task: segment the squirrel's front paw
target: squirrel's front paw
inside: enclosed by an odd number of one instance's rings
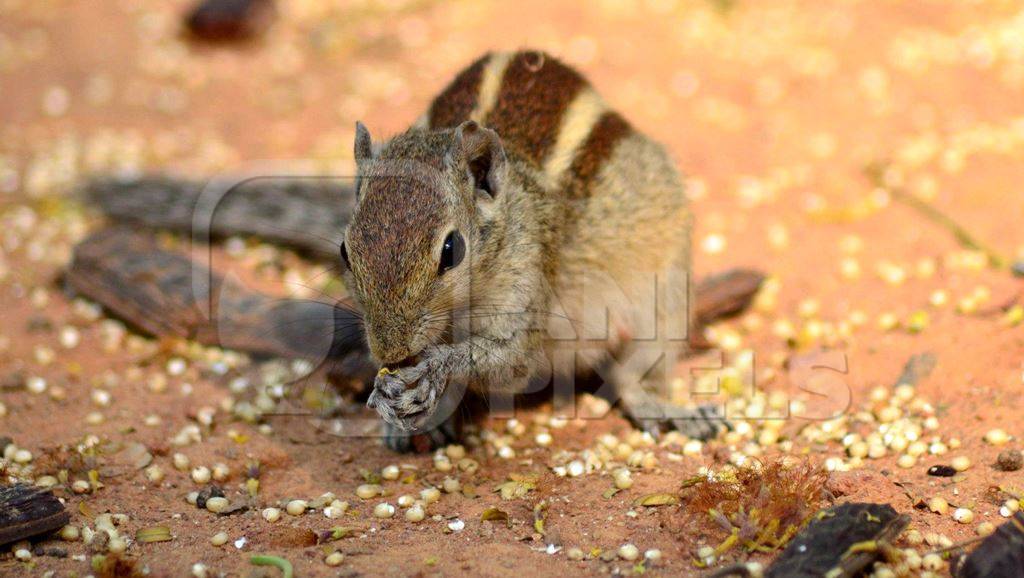
[[[395,371],[382,371],[376,378],[374,388],[367,402],[368,406],[377,410],[385,421],[404,431],[415,431],[424,427],[434,411],[447,383],[447,376],[442,370],[443,365],[438,357],[428,357],[415,366],[399,369]]]

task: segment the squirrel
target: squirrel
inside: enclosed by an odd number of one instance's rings
[[[340,249],[343,281],[362,314],[369,353],[381,367],[367,402],[385,420],[385,442],[394,449],[408,449],[412,434],[429,432],[435,443],[455,435],[454,418],[465,390],[493,399],[583,375],[596,375],[634,424],[655,433],[671,427],[694,438],[710,438],[729,426],[716,406],[682,407],[667,402],[673,363],[686,352],[693,292],[690,278],[692,218],[680,173],[664,148],[632,127],[620,114],[611,109],[581,74],[544,52],[489,52],[460,72],[407,131],[376,144],[363,123],[355,123],[356,205]]]

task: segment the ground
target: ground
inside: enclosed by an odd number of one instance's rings
[[[0,431],[33,460],[7,466],[9,475],[55,483],[79,529],[104,512],[127,515],[117,532],[129,539],[124,557],[157,576],[184,576],[199,562],[215,574],[249,575],[251,554],[268,552],[291,559],[299,576],[388,575],[566,576],[642,571],[656,575],[699,575],[695,552],[726,537],[701,514],[681,505],[632,507],[633,499],[651,492],[675,493],[700,468],[786,454],[832,470],[828,486],[839,500],[880,500],[911,516],[913,529],[959,541],[973,537],[984,522],[1002,523],[999,508],[1024,485],[1022,474],[993,468],[998,452],[1021,445],[1024,383],[1024,326],[1013,323],[1022,283],[897,198],[908,193],[949,215],[1004,259],[1024,259],[1024,13],[1017,2],[709,0],[575,3],[287,1],[264,37],[240,46],[196,45],[182,36],[179,23],[188,1],[0,0],[0,382]],[[722,354],[691,359],[689,368],[754,367],[758,390],[776,392],[773,402],[817,392],[780,427],[755,419],[703,447],[672,442],[647,447],[620,417],[551,423],[548,405],[518,411],[518,424],[492,418],[468,451],[479,471],[440,473],[431,455],[394,455],[372,438],[336,438],[305,416],[267,415],[262,429],[235,417],[229,381],[256,367],[231,355],[128,336],[64,292],[58,278],[75,242],[103,223],[72,199],[73,185],[91,173],[161,170],[207,178],[265,160],[311,160],[323,170],[350,171],[354,122],[362,119],[376,135],[403,130],[456,70],[487,49],[524,47],[544,48],[583,70],[612,104],[641,129],[668,145],[688,179],[697,219],[696,268],[700,275],[744,265],[772,276],[753,311],[708,330]],[[186,503],[187,494],[202,487],[171,465],[174,452],[187,455],[193,466],[229,465],[228,494],[237,501],[249,461],[260,461],[258,507],[332,492],[352,505],[340,520],[314,512],[269,524],[255,511],[220,517]],[[258,269],[263,288],[301,295],[329,287],[328,274],[256,245],[231,260],[241,269]],[[587,456],[609,432],[652,454],[627,490],[605,497],[623,457],[610,456],[582,477],[558,476],[558,467]],[[80,541],[60,543],[69,557],[0,555],[4,576],[86,575],[92,550]],[[443,481],[448,474],[477,489],[442,496],[420,523],[372,517],[374,505]],[[935,356],[936,368],[913,388],[893,389],[908,358],[925,351]],[[385,481],[386,497],[363,501],[353,493],[365,476],[400,464],[402,481]],[[663,555],[647,564],[591,556],[592,548],[614,551],[627,542]],[[507,502],[491,490],[513,474],[537,474],[536,489]],[[970,524],[913,504],[936,495],[974,512]],[[340,526],[354,527],[353,536],[320,546],[307,546],[305,531]],[[927,468],[964,455],[972,465],[956,478],[928,477]],[[138,443],[167,476],[154,484],[138,468]],[[137,543],[137,529],[169,527],[172,542]],[[810,360],[833,370],[809,380],[793,368]],[[740,390],[733,405],[765,408],[764,398]],[[490,506],[507,511],[512,525],[480,519]],[[983,436],[998,427],[1012,436],[1008,445],[988,443]],[[102,486],[70,490],[95,467]],[[545,535],[534,529],[534,507],[544,501]],[[323,562],[334,548],[346,555],[337,568]],[[190,424],[198,426],[200,442],[179,434]],[[209,543],[220,530],[230,535],[227,546]],[[724,563],[746,559],[738,548],[724,555]],[[446,530],[454,517],[465,522],[462,531]],[[569,549],[582,548],[585,560],[570,560]],[[535,438],[542,430],[554,438],[548,447]]]

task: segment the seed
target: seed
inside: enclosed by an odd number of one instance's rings
[[[450,477],[446,477],[443,481],[442,486],[443,490],[447,493],[455,493],[461,491],[461,483],[456,479]]]
[[[448,458],[452,460],[458,460],[464,458],[466,455],[466,451],[464,446],[456,444],[446,446],[445,453]]]
[[[22,449],[18,449],[13,456],[13,461],[19,464],[27,464],[33,460],[33,454],[28,450]]]
[[[418,505],[414,505],[405,511],[405,517],[408,521],[413,522],[417,522],[422,521],[425,517],[425,512],[422,506]]]
[[[632,561],[637,559],[639,555],[639,551],[637,547],[632,544],[628,543],[622,545],[618,550],[618,554],[621,559],[628,561]]]
[[[616,488],[624,490],[632,487],[633,483],[630,470],[622,468],[615,471],[614,476],[614,483]]]
[[[154,464],[148,467],[144,470],[145,475],[148,480],[153,483],[160,483],[164,479],[165,475],[162,469],[159,465]]]
[[[77,527],[71,525],[67,525],[62,528],[60,532],[60,536],[62,540],[70,542],[76,541],[80,538],[80,533]]]
[[[190,459],[185,455],[181,453],[175,453],[172,458],[172,462],[175,469],[182,471],[188,470],[190,466]]]
[[[544,447],[550,446],[553,441],[553,438],[550,433],[546,432],[540,432],[535,437],[535,441],[539,446]]]
[[[324,512],[325,516],[331,519],[339,518],[348,510],[349,506],[348,502],[337,500],[333,500],[328,507],[324,508]]]
[[[194,578],[207,578],[209,574],[208,569],[206,565],[201,563],[196,563],[191,566],[191,571]]]
[[[272,523],[278,521],[281,516],[281,511],[277,508],[269,507],[264,509],[261,513],[263,518],[267,521]]]
[[[574,547],[567,550],[567,555],[568,559],[575,561],[580,561],[584,559],[585,555],[583,551],[580,548]]]
[[[950,465],[958,472],[963,472],[971,467],[971,463],[970,459],[966,456],[958,456],[952,460]]]
[[[224,511],[229,505],[228,499],[223,497],[215,496],[216,497],[211,497],[206,500],[206,509],[214,513],[218,513]]]
[[[1007,443],[1010,438],[1006,431],[996,428],[987,432],[984,437],[985,441],[992,445],[1003,445]]]
[[[941,570],[945,565],[945,563],[940,555],[933,553],[925,555],[922,559],[922,568],[926,570],[935,571]]]
[[[296,499],[288,502],[286,506],[286,511],[289,515],[296,516],[300,516],[304,514],[308,507],[308,503],[304,500],[300,500]]]
[[[451,521],[447,524],[447,529],[453,532],[458,532],[464,529],[465,525],[464,521],[460,519],[455,519]]]
[[[964,524],[969,524],[974,520],[974,516],[973,512],[969,509],[965,508],[958,508],[954,511],[953,516],[954,520]]]
[[[27,562],[31,560],[32,556],[31,551],[26,548],[19,548],[14,551],[14,555],[16,559],[23,562]]]
[[[435,456],[434,461],[434,466],[436,470],[443,472],[449,472],[452,470],[453,466],[450,459],[447,456],[441,455],[439,456]]]
[[[229,478],[231,473],[230,469],[227,465],[222,463],[219,463],[214,465],[212,472],[212,476],[214,480],[219,481],[224,481]]]
[[[573,477],[577,477],[583,475],[585,471],[585,466],[583,462],[579,460],[574,460],[568,464],[568,468],[567,471],[569,476]]]
[[[74,493],[79,494],[84,494],[90,491],[91,487],[88,481],[82,480],[76,480],[72,485],[72,489]]]
[[[396,465],[389,465],[382,469],[381,477],[386,480],[397,480],[400,474],[400,468]]]
[[[467,473],[472,474],[476,472],[479,468],[479,464],[477,461],[470,458],[463,458],[458,461],[457,466],[459,470]]]
[[[324,561],[326,565],[334,567],[334,566],[338,566],[344,561],[345,555],[341,552],[335,551],[327,556]]]
[[[397,497],[397,503],[399,507],[406,508],[410,507],[414,504],[416,500],[413,496],[407,494]]]
[[[437,488],[432,487],[421,490],[420,495],[421,499],[427,504],[435,503],[439,500],[441,496],[441,492]]]
[[[211,544],[217,547],[222,546],[228,542],[229,538],[228,534],[225,532],[218,532],[211,537]]]
[[[394,515],[396,510],[394,506],[388,503],[385,502],[377,504],[374,508],[373,513],[375,517],[380,518],[389,518]]]
[[[1024,454],[1020,451],[1015,449],[1003,450],[998,456],[996,465],[998,469],[1002,471],[1016,471],[1021,469],[1024,464]]]
[[[662,552],[658,549],[648,549],[644,554],[645,559],[651,562],[656,562],[662,560]]]
[[[210,469],[204,466],[200,466],[193,469],[191,473],[191,477],[194,482],[200,484],[204,484],[208,483],[211,479],[211,473]]]
[[[359,498],[366,499],[370,499],[379,496],[382,492],[381,486],[377,484],[362,484],[356,488],[356,494]]]
[[[992,523],[987,521],[983,522],[977,526],[976,531],[978,535],[983,537],[988,536],[995,532],[995,525]]]
[[[947,501],[941,497],[937,496],[930,499],[928,503],[929,510],[936,513],[943,514],[943,515],[948,512],[949,505]]]
[[[897,463],[898,467],[906,469],[913,468],[916,464],[917,460],[914,456],[907,454],[903,454],[897,459]]]

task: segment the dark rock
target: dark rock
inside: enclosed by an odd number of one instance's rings
[[[206,41],[234,41],[253,37],[264,31],[273,19],[275,12],[273,0],[202,0],[187,16],[185,22],[187,29],[195,36]]]
[[[998,456],[996,464],[997,469],[1004,471],[1016,471],[1024,467],[1024,455],[1020,450],[1012,449],[1002,451]]]

